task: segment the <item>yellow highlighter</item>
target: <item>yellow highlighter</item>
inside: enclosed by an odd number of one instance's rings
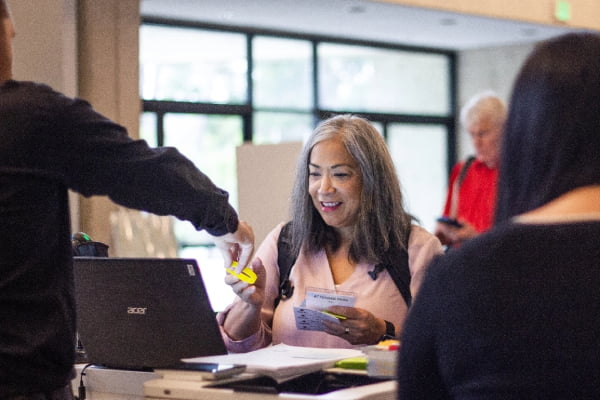
[[[255,273],[250,269],[247,267],[244,268],[242,272],[238,274],[236,271],[236,267],[238,266],[238,262],[237,261],[233,261],[231,266],[227,268],[226,267],[227,273],[228,273],[247,283],[252,284],[256,281],[257,277]]]
[[[347,319],[347,317],[343,315],[334,313],[330,311],[326,310],[322,310],[321,312],[332,316],[339,320],[343,320]]]
[[[368,360],[366,356],[357,356],[359,357],[354,357],[341,360],[335,363],[335,367],[347,369],[362,370],[367,370]]]

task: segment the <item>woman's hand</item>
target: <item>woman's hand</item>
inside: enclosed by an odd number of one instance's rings
[[[346,340],[351,344],[355,345],[362,344],[376,344],[379,340],[386,332],[386,328],[384,320],[376,317],[368,311],[360,308],[347,307],[341,306],[332,306],[326,310],[347,317],[344,319],[340,319],[338,323],[331,321],[323,321],[325,332],[342,338]]]
[[[225,281],[242,301],[240,302],[235,302],[227,314],[223,324],[223,329],[230,338],[234,340],[241,340],[246,338],[257,332],[260,328],[261,321],[260,316],[261,309],[265,298],[266,272],[262,262],[258,257],[252,262],[251,267],[256,274],[257,278],[254,284],[247,283],[232,275],[226,274]]]
[[[258,257],[251,264],[252,270],[256,273],[257,277],[256,281],[252,284],[247,283],[232,275],[227,273],[224,280],[226,284],[230,286],[236,295],[246,303],[260,309],[264,301],[265,296],[266,272],[262,262]]]

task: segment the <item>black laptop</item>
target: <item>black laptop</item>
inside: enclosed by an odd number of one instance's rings
[[[170,367],[179,363],[182,358],[227,354],[226,348],[223,341],[201,277],[197,263],[194,259],[116,258],[73,257],[77,316],[77,328],[80,340],[87,355],[88,362],[112,368],[145,370]]]

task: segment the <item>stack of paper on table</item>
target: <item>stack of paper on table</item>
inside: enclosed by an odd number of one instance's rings
[[[193,362],[235,364],[246,364],[246,372],[269,376],[279,382],[309,373],[332,367],[340,360],[365,355],[358,349],[322,348],[302,347],[279,344],[246,353],[233,353],[226,355],[209,356],[184,359],[183,362]]]

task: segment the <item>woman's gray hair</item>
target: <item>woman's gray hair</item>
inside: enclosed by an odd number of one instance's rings
[[[298,160],[291,202],[292,230],[292,249],[294,254],[298,253],[304,243],[304,252],[315,253],[326,247],[337,249],[340,244],[340,238],[334,229],[326,224],[314,206],[308,190],[309,174],[309,164],[312,150],[316,144],[329,139],[336,138],[340,139],[349,153],[358,164],[362,180],[362,188],[357,220],[353,230],[353,237],[349,254],[350,259],[355,262],[364,261],[375,264],[383,262],[386,254],[399,249],[407,249],[412,217],[405,211],[400,185],[391,156],[384,138],[366,119],[351,115],[338,115],[323,121],[318,125],[305,144]]]

